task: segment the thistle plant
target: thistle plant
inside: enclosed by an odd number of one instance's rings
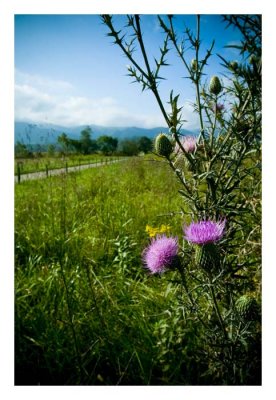
[[[228,60],[217,54],[225,69],[227,80],[217,74],[210,77],[205,72],[214,50],[215,41],[211,42],[204,54],[202,46],[200,16],[196,17],[195,33],[188,28],[182,33],[176,29],[173,16],[158,16],[158,22],[164,34],[164,41],[159,50],[159,57],[151,65],[141,27],[143,17],[138,15],[126,16],[127,29],[114,27],[112,15],[103,15],[102,19],[115,43],[132,64],[128,68],[128,75],[144,89],[151,91],[156,100],[168,129],[157,136],[154,143],[154,153],[165,159],[180,183],[179,194],[183,199],[181,210],[182,220],[178,223],[185,226],[183,238],[160,236],[153,239],[142,255],[147,268],[153,273],[174,272],[180,274],[181,286],[184,290],[182,301],[190,318],[204,330],[202,351],[209,361],[209,373],[218,378],[219,383],[238,384],[249,383],[253,372],[247,366],[255,363],[260,364],[260,353],[253,362],[250,358],[250,345],[254,347],[259,339],[259,313],[250,311],[261,301],[255,284],[260,268],[260,218],[261,214],[260,199],[261,174],[260,169],[261,139],[261,19],[259,15],[224,16],[223,21],[239,30],[241,37],[241,44],[233,46],[240,51],[241,61]],[[194,86],[194,110],[198,117],[198,136],[183,137],[182,128],[184,123],[181,113],[182,109],[183,93],[174,94],[172,89],[169,99],[162,99],[159,90],[162,79],[162,69],[168,67],[168,56],[175,52],[182,63],[186,76]],[[140,52],[143,62],[138,63],[134,49]],[[188,49],[194,53],[192,60],[186,56]],[[260,381],[259,375],[254,378],[256,382]],[[245,294],[250,291],[250,298]]]

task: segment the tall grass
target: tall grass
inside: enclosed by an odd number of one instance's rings
[[[175,196],[176,182],[164,163],[133,160],[125,163],[39,181],[26,182],[16,187],[15,209],[16,261],[15,281],[16,295],[15,319],[16,323],[16,384],[145,384],[171,381],[170,374],[175,382],[183,383],[180,364],[174,358],[181,358],[176,349],[166,357],[171,343],[165,343],[166,331],[174,319],[184,322],[184,317],[176,304],[178,294],[174,286],[165,284],[160,279],[153,279],[142,268],[141,253],[148,240],[145,228],[147,224],[157,226],[163,223],[170,223],[173,233],[178,234],[181,228],[179,215],[165,215],[179,209],[179,199]],[[185,331],[197,329],[188,325],[180,332],[181,323],[173,334],[182,336]]]

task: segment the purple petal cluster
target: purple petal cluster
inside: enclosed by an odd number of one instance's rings
[[[188,226],[184,226],[184,231],[185,235],[184,238],[190,242],[195,244],[202,245],[209,243],[212,243],[218,241],[223,237],[226,221],[225,219],[218,222],[207,220],[197,222],[193,222]]]
[[[191,153],[195,151],[197,143],[197,139],[193,136],[185,136],[180,139],[180,142],[182,146],[185,150],[186,152]],[[178,143],[176,143],[175,147],[175,151],[177,154],[180,150]]]
[[[152,239],[150,245],[144,250],[143,255],[143,259],[145,266],[149,269],[151,273],[162,273],[166,268],[171,266],[178,252],[178,237],[168,237],[164,235],[159,235]]]
[[[218,103],[213,106],[213,111],[215,112],[219,112],[219,113],[223,111],[225,107],[224,106],[222,103]]]

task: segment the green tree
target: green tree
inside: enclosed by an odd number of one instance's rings
[[[77,153],[81,153],[82,151],[82,145],[80,141],[81,140],[73,139],[69,139],[69,148],[73,150]]]
[[[118,144],[118,139],[114,138],[110,136],[105,135],[100,137],[97,140],[98,149],[105,155],[111,154],[115,152],[117,148]]]
[[[96,141],[92,140],[91,136],[92,134],[92,130],[88,125],[86,128],[81,131],[81,136],[80,140],[81,148],[81,152],[84,154],[89,154],[97,150],[97,148]]]
[[[25,144],[18,141],[15,145],[15,157],[18,158],[28,158],[33,156],[32,152],[29,150]]]
[[[139,151],[140,151],[139,148],[137,141],[135,140],[125,139],[127,140],[123,140],[120,145],[121,151],[124,155],[129,156],[133,156],[138,155]]]
[[[53,144],[49,144],[47,150],[47,155],[50,157],[54,156],[55,152],[56,148],[55,150],[55,145]]]
[[[58,138],[57,140],[60,145],[61,145],[62,149],[65,153],[68,153],[70,140],[67,135],[66,133],[62,133]]]
[[[145,153],[149,153],[153,148],[153,144],[152,140],[145,136],[144,136],[138,139],[138,141],[137,146],[138,144],[138,150],[141,152]]]

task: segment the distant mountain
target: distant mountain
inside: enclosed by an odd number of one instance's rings
[[[82,130],[88,126],[86,125],[71,127],[67,127],[50,124],[35,124],[23,122],[15,122],[14,129],[14,139],[15,143],[18,141],[27,145],[42,145],[55,144],[58,138],[62,133],[66,133],[69,138],[74,139],[79,139]],[[145,136],[152,139],[160,132],[168,132],[168,128],[163,127],[149,128],[150,129],[135,127],[107,127],[95,125],[89,125],[92,130],[92,138],[96,139],[100,136],[105,135],[114,137],[120,140],[125,139],[138,138],[142,136]],[[196,132],[183,129],[182,134],[193,134]]]

